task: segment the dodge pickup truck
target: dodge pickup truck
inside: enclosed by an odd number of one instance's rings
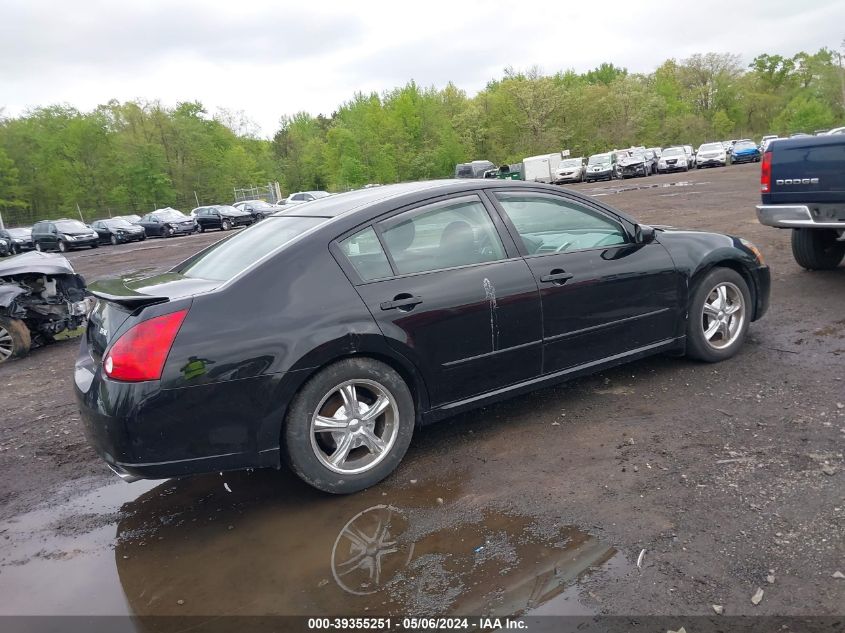
[[[764,225],[792,229],[792,252],[797,263],[808,270],[823,270],[836,268],[845,256],[845,135],[801,137],[773,141],[764,153],[761,165],[761,188],[762,204],[756,207],[759,221]]]

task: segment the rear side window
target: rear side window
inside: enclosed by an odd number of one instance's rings
[[[505,259],[505,252],[495,227],[486,209],[477,196],[466,196],[461,198],[437,203],[399,215],[381,224],[383,239],[399,274],[408,274],[495,261]]]
[[[368,281],[390,277],[393,273],[386,255],[372,227],[369,227],[340,242],[341,250],[350,262],[362,280]]]
[[[309,230],[325,222],[328,218],[318,217],[272,216],[263,221],[243,230],[231,238],[220,242],[194,259],[190,260],[177,272],[189,277],[223,281],[227,281],[243,271],[266,255],[280,248]]]

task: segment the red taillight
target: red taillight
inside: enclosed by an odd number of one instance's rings
[[[115,380],[134,382],[154,380],[160,379],[162,371],[172,345],[188,311],[188,309],[152,318],[137,324],[121,336],[110,349],[104,360],[104,370],[107,376]]]
[[[771,191],[771,151],[769,150],[764,153],[761,163],[761,181],[760,189],[762,193],[767,193]]]

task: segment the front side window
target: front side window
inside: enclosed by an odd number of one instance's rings
[[[408,274],[495,261],[505,259],[505,252],[495,227],[480,199],[474,195],[437,203],[405,213],[380,224],[385,245],[393,260],[398,274]]]
[[[340,242],[341,250],[350,262],[357,273],[363,280],[368,281],[390,277],[393,273],[386,255],[372,227],[369,227]]]
[[[561,197],[532,193],[498,192],[495,195],[518,232],[529,255],[534,255],[590,249],[625,244],[627,240],[626,233],[618,223],[598,212]]]

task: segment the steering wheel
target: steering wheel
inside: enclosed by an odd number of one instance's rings
[[[572,245],[572,242],[565,242],[556,248],[555,251],[557,253],[564,252],[568,247]]]
[[[479,240],[478,247],[479,254],[483,256],[487,256],[492,257],[494,254],[493,242],[489,234],[483,233]]]

